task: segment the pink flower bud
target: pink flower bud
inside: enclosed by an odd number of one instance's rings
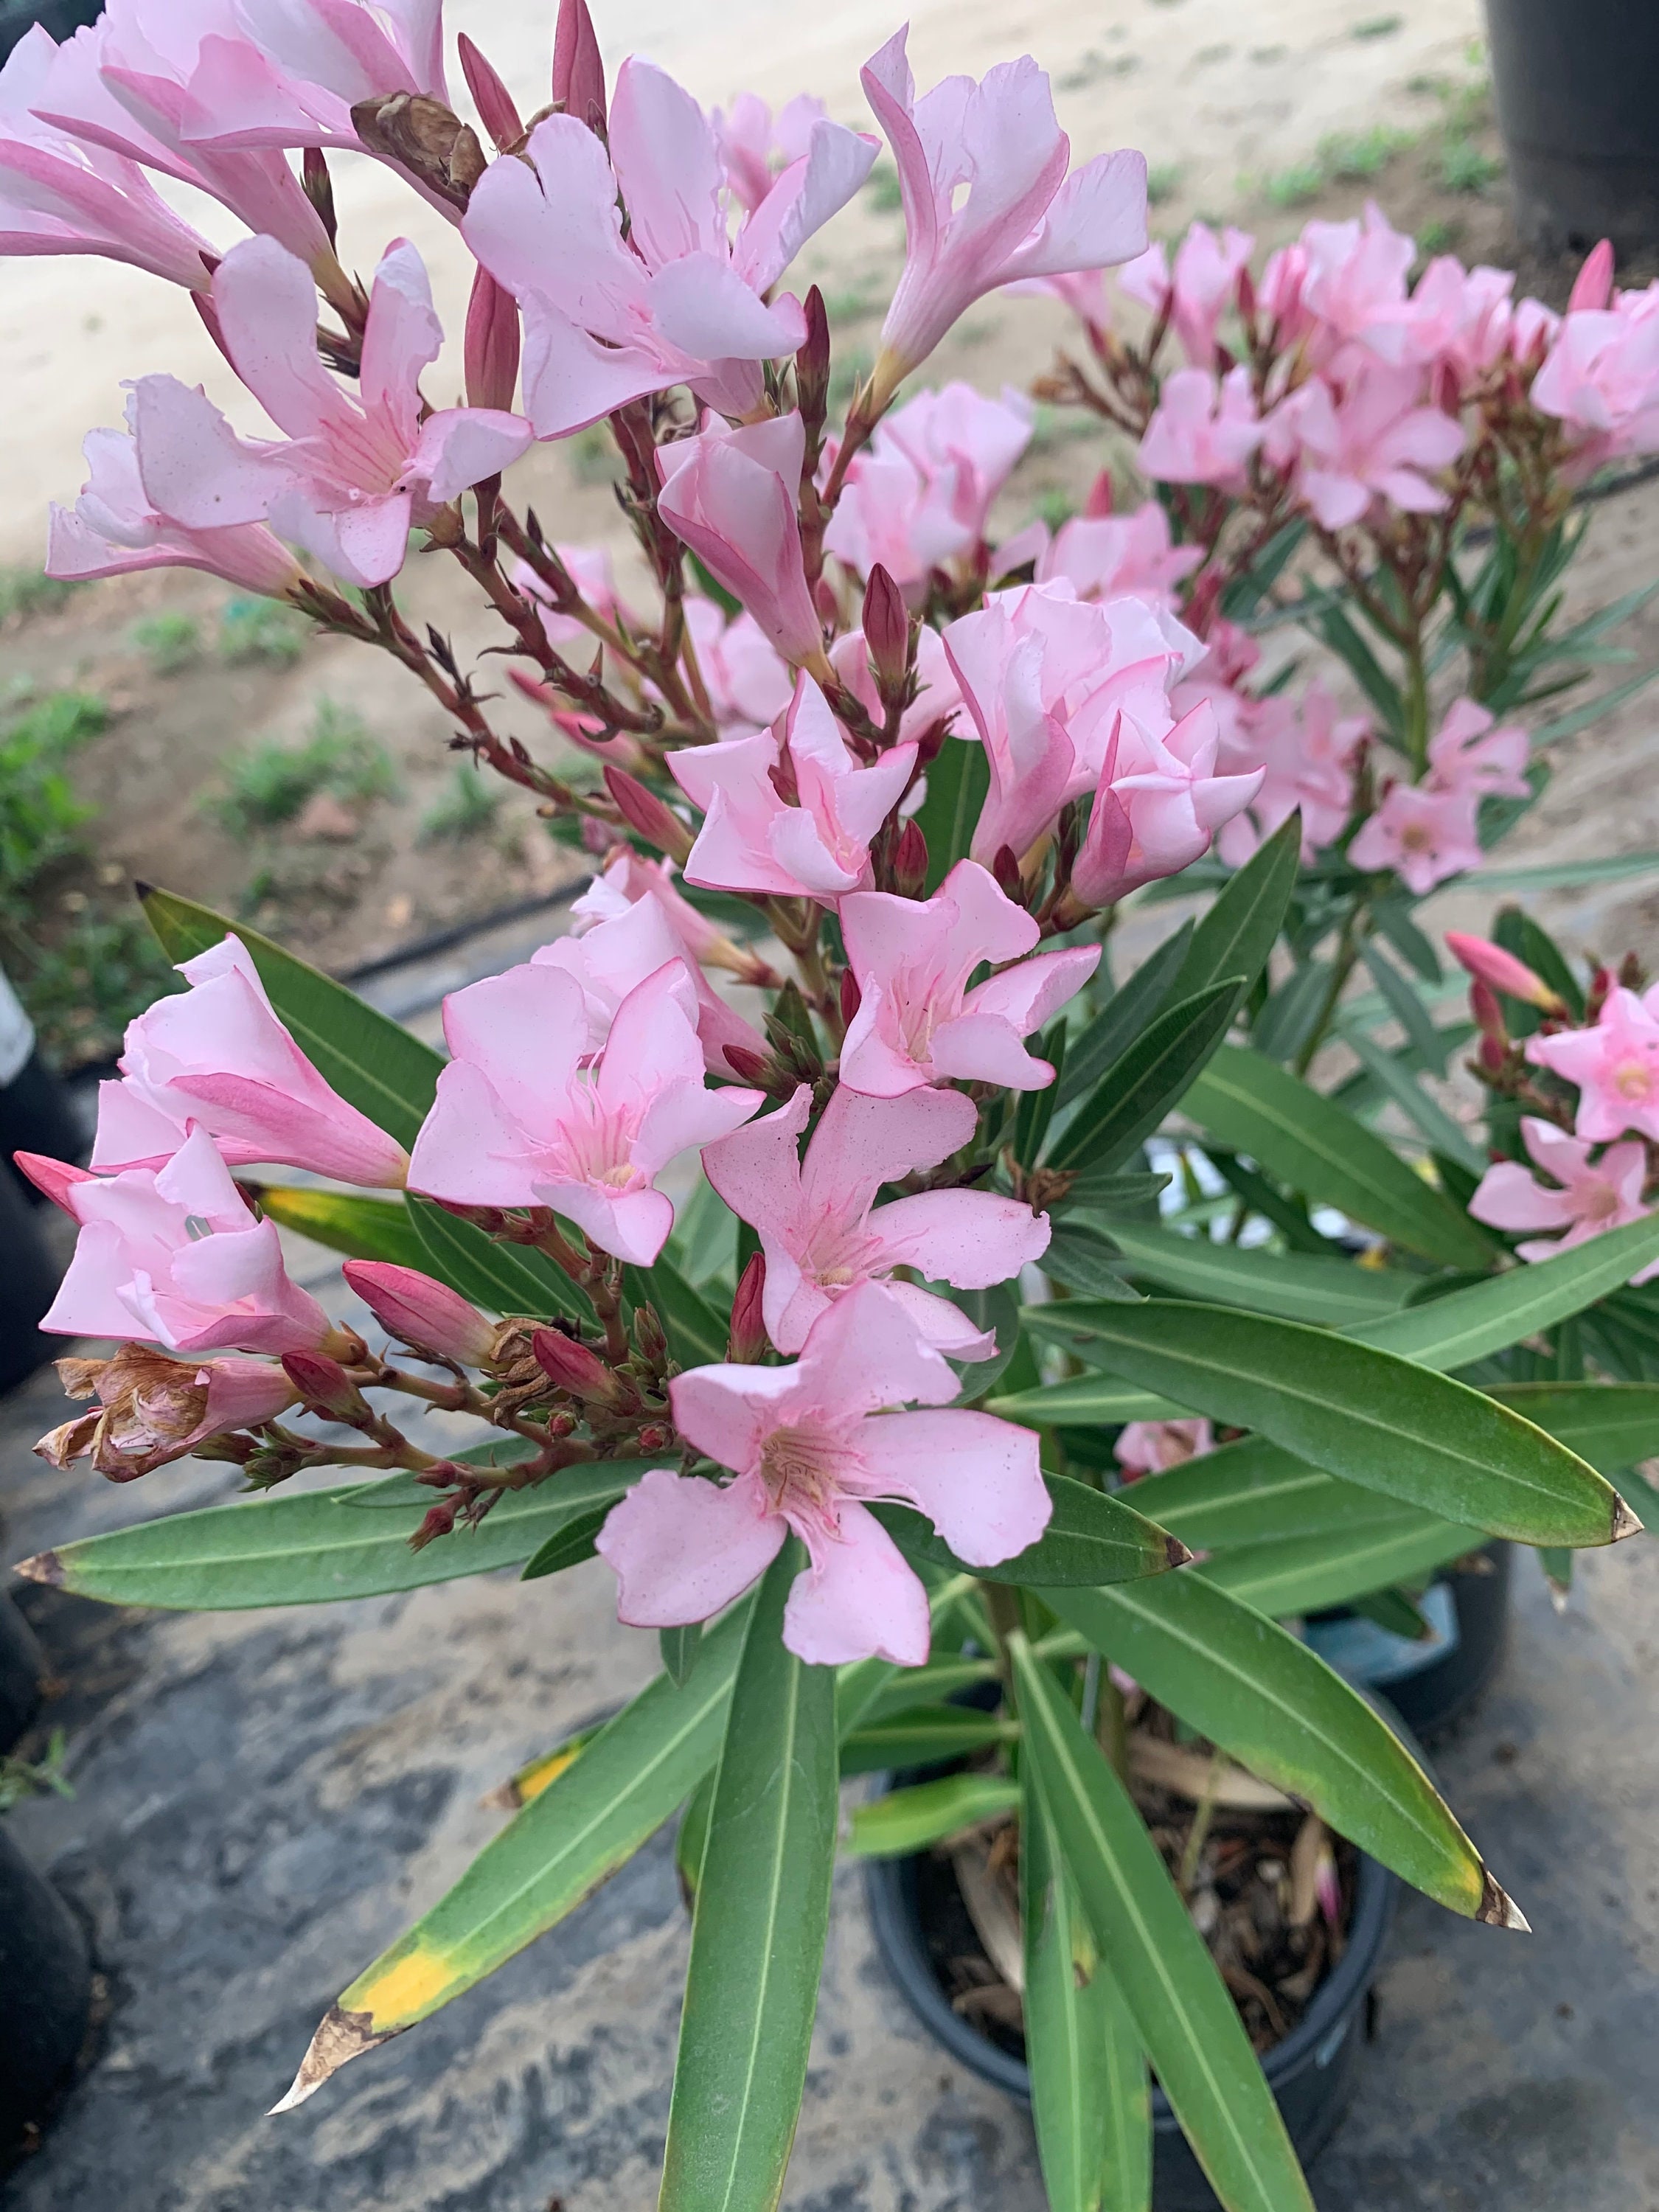
[[[464,32],[458,35],[458,50],[464,74],[482,120],[498,149],[504,150],[517,144],[524,137],[524,127],[513,97],[497,71]]]
[[[1611,302],[1614,270],[1614,254],[1611,241],[1604,238],[1590,251],[1575,280],[1568,300],[1568,313],[1585,310],[1605,311]]]
[[[331,1414],[337,1419],[352,1419],[365,1410],[365,1403],[356,1386],[337,1361],[319,1352],[285,1353],[282,1361],[283,1368],[307,1407]]]
[[[534,1357],[552,1383],[584,1402],[614,1407],[622,1405],[625,1394],[618,1379],[591,1350],[554,1328],[540,1328],[535,1331],[532,1340]]]
[[[763,1311],[767,1267],[763,1254],[757,1250],[745,1266],[733,1297],[727,1361],[743,1365],[757,1364],[763,1355],[768,1341]]]
[[[909,650],[909,620],[902,595],[887,568],[878,562],[871,569],[863,602],[861,625],[883,698],[900,692],[908,674]]]
[[[1458,933],[1447,933],[1445,941],[1455,959],[1472,975],[1501,994],[1530,1004],[1547,1013],[1560,1016],[1568,1011],[1557,992],[1524,963],[1497,944],[1479,937]]]
[[[597,38],[585,0],[561,0],[556,33],[552,76],[553,98],[570,115],[592,127],[605,125],[607,113],[604,68]]]
[[[465,331],[465,382],[469,406],[510,412],[513,405],[520,362],[520,338],[519,308],[515,298],[480,266],[477,270],[470,300]]]
[[[690,830],[661,799],[627,771],[608,763],[603,772],[608,792],[629,827],[673,860],[683,865],[690,854],[694,841]]]
[[[912,899],[921,899],[925,890],[928,863],[928,851],[924,833],[914,818],[905,823],[895,847],[892,866],[893,888],[899,896]]]
[[[481,1366],[491,1354],[496,1332],[494,1325],[468,1301],[447,1286],[417,1270],[386,1262],[349,1260],[342,1269],[347,1281],[390,1334],[415,1350],[431,1352],[467,1366]]]

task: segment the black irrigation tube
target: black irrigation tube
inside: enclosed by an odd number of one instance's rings
[[[354,987],[388,972],[450,950],[477,937],[544,911],[553,911],[573,900],[586,885],[574,883],[547,895],[533,896],[445,926],[356,966],[336,972],[335,980]]]

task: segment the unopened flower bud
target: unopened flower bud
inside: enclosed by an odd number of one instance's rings
[[[1588,310],[1605,311],[1611,303],[1614,270],[1614,253],[1611,241],[1604,238],[1590,251],[1573,283],[1568,302],[1568,313]]]
[[[1112,477],[1109,469],[1103,469],[1093,480],[1085,504],[1084,512],[1085,519],[1105,519],[1110,517],[1114,510],[1114,492]]]
[[[524,127],[513,97],[497,71],[465,32],[458,35],[459,55],[466,82],[481,118],[497,149],[504,150],[517,144],[524,137]],[[473,404],[493,404],[498,403],[473,401]]]
[[[294,1352],[283,1355],[281,1364],[306,1406],[343,1420],[356,1419],[368,1409],[358,1387],[337,1361],[314,1352]]]
[[[895,846],[892,861],[893,890],[899,896],[920,900],[925,890],[928,865],[928,853],[925,836],[915,818],[906,821]]]
[[[747,1084],[766,1089],[774,1085],[778,1079],[778,1063],[773,1056],[739,1045],[727,1044],[722,1048],[725,1059],[733,1072]]]
[[[510,411],[514,403],[520,362],[520,334],[519,307],[514,296],[480,265],[476,270],[465,321],[464,351],[465,395],[471,407]]]
[[[602,59],[593,26],[585,0],[561,0],[556,33],[551,88],[555,103],[588,127],[602,132],[607,119],[606,93]]]
[[[682,866],[691,850],[693,840],[690,831],[665,802],[625,770],[607,763],[603,775],[610,795],[627,824],[648,842]]]
[[[768,1340],[763,1311],[766,1266],[763,1254],[757,1251],[750,1258],[738,1285],[732,1304],[727,1357],[729,1362],[744,1365],[758,1363],[766,1348]]]
[[[586,1403],[617,1407],[623,1404],[625,1393],[619,1379],[590,1349],[554,1328],[539,1328],[533,1333],[532,1349],[538,1364],[556,1386]]]
[[[822,424],[826,409],[830,369],[830,339],[827,313],[819,287],[812,285],[803,304],[807,337],[795,356],[797,398],[802,416],[810,424]]]
[[[308,147],[303,149],[301,177],[302,189],[316,212],[332,248],[337,240],[337,227],[331,183],[325,154],[320,148]]]
[[[355,1260],[345,1261],[343,1272],[348,1283],[390,1334],[415,1351],[433,1353],[466,1366],[482,1366],[491,1354],[497,1333],[495,1325],[458,1293],[417,1270],[387,1262]]]
[[[878,562],[871,569],[863,600],[861,626],[881,696],[885,703],[902,696],[908,676],[910,642],[909,616],[902,593],[888,570]]]
[[[653,1368],[659,1367],[668,1353],[668,1342],[660,1321],[653,1308],[649,1304],[642,1304],[635,1309],[633,1322],[634,1342],[641,1357]]]
[[[999,886],[1006,896],[1022,907],[1026,903],[1025,889],[1020,871],[1018,858],[1010,847],[1005,844],[998,848],[993,860],[992,872]]]
[[[842,970],[839,985],[840,1009],[843,1029],[850,1027],[861,1003],[861,992],[856,978],[849,967]]]
[[[641,1427],[636,1441],[641,1455],[647,1455],[667,1450],[673,1441],[673,1431],[665,1423],[653,1423]]]
[[[1449,931],[1444,939],[1450,952],[1471,975],[1496,992],[1531,1005],[1559,1018],[1568,1011],[1559,994],[1528,966],[1498,944],[1475,936]]]

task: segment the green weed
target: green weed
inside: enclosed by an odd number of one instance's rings
[[[228,764],[223,789],[204,801],[205,810],[228,835],[242,836],[293,820],[316,793],[327,789],[345,801],[362,804],[397,795],[399,785],[390,757],[355,713],[322,698],[318,702],[311,738],[295,747],[268,738]]]
[[[475,766],[458,763],[441,793],[422,818],[417,834],[419,843],[447,842],[459,843],[490,834],[497,820],[504,793]]]
[[[201,650],[200,626],[196,618],[181,611],[170,611],[143,619],[133,626],[131,635],[134,642],[144,652],[155,672],[164,677],[179,673],[196,661]]]
[[[259,663],[274,666],[289,666],[303,653],[310,627],[296,611],[276,601],[259,597],[244,597],[229,601],[220,616],[218,650],[222,659],[233,664]]]

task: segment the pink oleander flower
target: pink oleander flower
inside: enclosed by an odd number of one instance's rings
[[[1620,292],[1606,308],[1571,311],[1563,319],[1529,389],[1533,405],[1579,434],[1567,469],[1569,481],[1579,482],[1609,459],[1659,450],[1659,285],[1641,292]]]
[[[648,898],[661,907],[687,963],[721,969],[745,984],[765,985],[777,981],[770,964],[750,948],[738,943],[713,922],[674,887],[672,863],[642,857],[631,846],[617,845],[606,859],[604,871],[572,904],[573,932],[580,936],[603,922],[617,919],[634,904]]]
[[[280,600],[303,580],[293,553],[261,522],[194,528],[165,513],[143,479],[147,447],[136,435],[109,428],[90,431],[82,445],[89,475],[74,508],[52,504],[46,573],[64,580],[105,577],[165,567],[195,568],[240,588]],[[129,392],[126,419],[135,431],[140,421],[137,393]]]
[[[197,1127],[160,1170],[130,1170],[107,1178],[24,1152],[15,1156],[21,1170],[81,1225],[75,1253],[42,1329],[72,1335],[152,1340],[176,1352],[192,1353],[222,1348],[272,1354],[335,1348],[340,1340],[320,1305],[287,1276],[276,1223],[254,1218],[206,1129]]]
[[[1416,252],[1415,240],[1394,230],[1374,203],[1367,203],[1363,220],[1309,222],[1302,233],[1299,305],[1319,325],[1319,342],[1313,349],[1321,360],[1345,342],[1358,341],[1384,362],[1398,365],[1425,357],[1413,346],[1413,317],[1406,284]]]
[[[810,1139],[803,1163],[797,1146],[811,1115],[811,1091],[803,1085],[784,1107],[704,1150],[704,1174],[733,1212],[758,1231],[766,1265],[762,1304],[767,1332],[779,1352],[798,1353],[820,1316],[866,1280],[884,1280],[924,1340],[952,1358],[984,1359],[996,1349],[994,1333],[980,1331],[956,1304],[892,1276],[902,1267],[963,1290],[986,1288],[1009,1279],[1048,1248],[1048,1220],[1023,1203],[976,1190],[937,1189],[873,1206],[881,1185],[940,1164],[972,1141],[978,1118],[971,1100],[959,1091],[921,1089],[897,1097],[870,1097],[839,1085]]]
[[[1091,345],[1097,352],[1104,348],[1111,322],[1103,269],[1098,268],[1024,280],[1016,280],[1005,288],[1012,297],[1050,297],[1060,302],[1083,324]]]
[[[957,380],[936,392],[921,392],[882,421],[867,450],[851,463],[843,492],[825,532],[824,548],[862,579],[879,562],[900,586],[923,596],[929,573],[970,554],[985,539],[991,506],[1030,439],[1034,413],[1028,400],[1010,387],[994,400]]]
[[[1158,242],[1119,270],[1117,281],[1125,293],[1146,306],[1155,316],[1166,313],[1190,366],[1210,370],[1217,362],[1216,335],[1221,318],[1235,300],[1239,276],[1247,264],[1255,245],[1254,237],[1227,226],[1219,238],[1202,222],[1192,224],[1176,253],[1172,275],[1165,247]]]
[[[971,842],[971,856],[988,866],[1005,846],[1020,860],[1073,799],[1095,789],[1103,771],[1116,718],[1124,712],[1152,739],[1170,728],[1167,688],[1202,653],[1200,644],[1166,613],[1133,599],[1089,605],[1066,595],[1066,586],[1030,586],[996,595],[988,606],[957,619],[944,634],[944,650],[990,763],[990,787]]]
[[[1097,157],[1067,176],[1071,145],[1054,118],[1048,77],[1029,56],[995,67],[979,82],[961,76],[946,79],[918,100],[906,53],[908,27],[896,33],[864,67],[860,81],[894,155],[902,196],[907,235],[906,263],[884,327],[872,386],[878,410],[974,301],[1007,283],[1114,265],[1145,251],[1146,167],[1141,154],[1123,151]]]
[[[742,1088],[706,1089],[695,988],[685,963],[675,960],[658,970],[622,1000],[598,1062],[586,1066],[588,1029],[582,988],[572,975],[528,962],[447,996],[444,1003],[444,1030],[452,1056],[412,1154],[409,1187],[450,1205],[554,1208],[602,1249],[641,1266],[655,1261],[673,1224],[673,1205],[654,1183],[675,1158],[740,1126],[764,1103],[762,1092]]]
[[[1463,451],[1466,433],[1461,422],[1433,407],[1420,404],[1424,378],[1417,368],[1391,368],[1352,350],[1334,364],[1328,376],[1317,376],[1301,386],[1275,409],[1266,425],[1266,452],[1277,467],[1295,470],[1297,493],[1322,527],[1332,532],[1361,520],[1377,497],[1407,513],[1436,512],[1446,506],[1446,495],[1426,474],[1449,466]]]
[[[1127,709],[1118,715],[1085,839],[1072,868],[1072,891],[1085,906],[1100,908],[1115,903],[1146,883],[1176,874],[1206,853],[1216,833],[1256,799],[1264,770],[1230,776],[1215,773],[1219,738],[1214,709],[1202,702],[1179,721],[1157,733],[1143,726]]]
[[[50,127],[31,112],[41,95],[56,48],[49,34],[37,22],[20,40],[0,70],[0,257],[88,253],[123,261],[199,293],[207,288],[215,249],[167,206],[137,161]]]
[[[957,1392],[957,1379],[944,1358],[916,1335],[905,1310],[883,1285],[866,1282],[835,1303],[819,1319],[793,1366],[709,1365],[675,1377],[669,1385],[675,1423],[690,1444],[735,1474],[727,1486],[653,1469],[610,1512],[596,1546],[618,1577],[618,1615],[626,1624],[656,1628],[705,1620],[731,1602],[766,1570],[793,1528],[805,1545],[811,1565],[795,1581],[785,1611],[784,1643],[803,1661],[829,1666],[877,1655],[904,1667],[924,1663],[931,1638],[927,1592],[868,1505],[876,1499],[904,1502],[921,1512],[962,1559],[991,1566],[1030,1547],[1047,1525],[1053,1507],[1039,1468],[1036,1436],[985,1413],[966,1411],[885,1412],[909,1401],[945,1407]]]
[[[1570,1136],[1541,1117],[1523,1116],[1520,1127],[1528,1154],[1555,1186],[1541,1182],[1521,1163],[1504,1160],[1489,1167],[1467,1208],[1474,1219],[1509,1232],[1545,1231],[1565,1233],[1532,1237],[1515,1248],[1521,1259],[1537,1262],[1643,1217],[1650,1210],[1642,1201],[1647,1163],[1646,1146],[1638,1140],[1613,1144],[1592,1164],[1590,1142]],[[1659,1273],[1658,1261],[1630,1279],[1639,1284]]]
[[[211,295],[224,349],[243,380],[289,438],[288,445],[240,440],[204,393],[167,376],[146,376],[134,386],[136,428],[144,478],[165,511],[195,528],[267,520],[347,581],[365,588],[389,580],[403,566],[410,530],[482,478],[499,472],[527,448],[532,435],[523,418],[488,410],[453,408],[422,415],[419,374],[436,357],[442,341],[423,264],[408,241],[396,241],[379,263],[371,295],[357,397],[349,394],[317,359],[314,287],[304,266],[270,240],[258,237],[233,247],[215,273]]]
[[[1534,1006],[1550,1015],[1565,1016],[1567,1010],[1558,993],[1522,961],[1498,944],[1474,935],[1447,931],[1444,940],[1448,949],[1468,974],[1496,992]]]
[[[897,733],[900,742],[918,741],[939,723],[957,714],[962,704],[960,691],[939,632],[924,623],[917,632],[915,673],[918,687],[916,697],[901,716]],[[830,647],[829,658],[834,672],[879,724],[884,716],[867,643],[861,629],[843,632]]]
[[[273,1421],[295,1404],[299,1395],[281,1366],[267,1360],[233,1356],[207,1362],[181,1361],[143,1345],[125,1342],[112,1358],[65,1358],[55,1363],[67,1397],[98,1400],[98,1407],[52,1430],[33,1448],[38,1455],[61,1470],[84,1455],[106,1480],[123,1484],[189,1455],[210,1437]]]
[[[909,783],[916,757],[915,744],[896,744],[868,767],[860,767],[816,682],[803,673],[781,728],[667,754],[667,766],[704,819],[684,868],[686,881],[706,887],[791,896],[806,896],[832,905],[845,894],[871,886],[870,844]]]
[[[127,1025],[118,1080],[100,1084],[99,1122],[90,1164],[97,1173],[165,1166],[192,1126],[204,1128],[229,1166],[281,1164],[364,1187],[402,1188],[409,1163],[402,1146],[336,1092],[302,1052],[273,1009],[252,957],[234,934],[179,966],[191,988],[161,999]]]
[[[1164,379],[1158,404],[1138,449],[1138,464],[1144,476],[1153,481],[1204,483],[1232,489],[1243,484],[1244,465],[1264,437],[1248,369],[1241,364],[1218,380],[1212,371],[1193,368],[1179,370]]]
[[[1478,836],[1478,795],[1472,792],[1395,782],[1387,791],[1378,808],[1358,831],[1348,848],[1348,857],[1356,867],[1366,870],[1393,869],[1416,896],[1423,896],[1448,878],[1479,866],[1483,856]]]
[[[1250,737],[1255,757],[1262,763],[1263,781],[1248,809],[1228,823],[1217,840],[1219,851],[1231,866],[1239,866],[1298,808],[1302,811],[1302,857],[1307,861],[1340,835],[1352,810],[1354,777],[1360,749],[1371,734],[1371,725],[1366,716],[1340,716],[1335,697],[1316,678],[1295,699],[1283,692],[1255,703]]]
[[[493,1352],[498,1328],[456,1291],[417,1270],[388,1262],[348,1259],[342,1270],[350,1289],[363,1301],[390,1334],[412,1350],[434,1354],[464,1366],[481,1367]]]
[[[728,111],[714,109],[710,116],[726,185],[737,204],[749,215],[755,215],[771,191],[780,173],[810,153],[814,128],[828,118],[823,102],[811,94],[799,94],[783,105],[775,118],[769,105],[752,93],[739,94]]]
[[[524,402],[539,437],[565,436],[641,396],[684,382],[703,404],[734,418],[751,414],[763,397],[763,362],[794,353],[805,340],[805,318],[794,296],[768,297],[805,241],[860,187],[875,156],[875,141],[821,118],[811,126],[807,151],[787,168],[732,238],[722,200],[723,172],[714,129],[691,96],[653,65],[631,57],[620,69],[610,108],[608,148],[574,115],[549,116],[531,133],[526,158],[495,161],[473,190],[462,231],[476,258],[520,301],[525,321]],[[624,240],[619,201],[630,223]]]
[[[56,49],[31,106],[37,118],[77,139],[209,193],[255,233],[275,240],[319,274],[340,274],[325,228],[281,150],[270,145],[223,150],[191,142],[192,126],[210,128],[209,112],[191,89],[204,45],[233,66],[254,53],[228,0],[114,0],[93,25],[78,30]]]
[[[1214,1449],[1213,1427],[1208,1419],[1197,1418],[1133,1422],[1125,1425],[1112,1449],[1127,1483],[1207,1454]]]
[[[662,484],[658,509],[662,520],[746,609],[774,647],[789,664],[825,674],[823,627],[805,580],[798,510],[805,434],[798,412],[734,429],[720,426],[658,448],[657,461]]]
[[[879,892],[856,892],[841,902],[840,919],[848,958],[861,996],[848,1029],[839,1062],[842,1084],[872,1097],[892,1097],[933,1083],[981,1080],[1021,1091],[1045,1088],[1054,1078],[1051,1066],[1028,1053],[1023,1041],[1081,988],[1099,963],[1099,947],[1075,947],[1024,958],[1040,941],[1037,921],[1006,896],[987,869],[969,859],[956,864],[933,897],[920,902]],[[969,980],[981,962],[1002,970],[970,988]]]
[[[1503,353],[1515,323],[1516,309],[1510,300],[1515,273],[1484,265],[1468,270],[1453,256],[1441,256],[1431,261],[1413,289],[1410,301],[1406,357],[1414,361],[1449,362],[1461,382],[1490,367]]]
[[[683,963],[696,995],[697,1030],[709,1073],[729,1077],[728,1045],[764,1056],[768,1048],[763,1035],[716,995],[703,973],[698,957],[677,925],[678,908],[696,915],[678,893],[670,893],[673,902],[651,896],[617,901],[617,910],[571,935],[542,947],[532,956],[532,965],[558,969],[572,976],[581,990],[586,1024],[586,1055],[602,1051],[622,1005],[629,994],[670,963]],[[635,858],[635,867],[649,866]]]
[[[1202,657],[1170,690],[1170,708],[1175,715],[1182,715],[1204,699],[1216,710],[1221,763],[1229,772],[1249,771],[1262,763],[1257,728],[1264,705],[1243,688],[1244,680],[1261,662],[1261,648],[1250,634],[1223,617],[1216,617],[1210,625]]]
[[[1204,561],[1202,547],[1172,544],[1168,513],[1158,501],[1148,501],[1130,514],[1082,514],[1066,520],[1037,557],[1033,580],[1041,585],[1061,580],[1070,585],[1079,600],[1106,601],[1120,598],[1134,598],[1172,613],[1178,610],[1177,585]]]
[[[730,620],[711,600],[692,594],[684,600],[684,617],[716,726],[728,737],[764,729],[787,708],[793,693],[793,675],[751,614],[744,611]]]
[[[1525,774],[1530,747],[1527,732],[1518,725],[1496,726],[1493,713],[1472,700],[1462,697],[1449,708],[1440,728],[1428,746],[1430,789],[1528,798],[1532,792]]]
[[[185,69],[187,104],[180,134],[187,145],[216,149],[317,146],[361,149],[350,110],[358,102],[399,93],[419,94],[453,106],[444,72],[441,0],[195,0],[190,12],[173,2],[178,15],[194,12],[210,30],[196,50],[193,68],[184,60],[189,42],[181,40],[177,61]],[[163,0],[127,0],[137,13],[160,7]]]
[[[1641,995],[1620,987],[1608,994],[1594,1026],[1528,1038],[1525,1048],[1526,1058],[1579,1088],[1575,1127],[1578,1137],[1593,1144],[1607,1141],[1633,1130],[1659,1140],[1659,988]]]

